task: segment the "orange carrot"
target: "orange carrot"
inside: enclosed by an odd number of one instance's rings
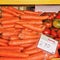
[[[0,9],[4,12],[6,12],[13,15],[14,16],[19,16],[19,14],[18,14],[13,11],[12,11],[9,9],[5,7],[1,7]]]
[[[45,28],[45,26],[41,26],[40,28],[36,27],[32,26],[34,25],[28,24],[24,23],[26,24],[20,24],[23,26],[30,29],[35,31],[42,32]]]
[[[20,38],[18,36],[14,35],[13,34],[10,38],[10,40],[18,40]]]
[[[10,24],[8,23],[12,24],[10,23],[15,23],[19,21],[19,18],[13,17],[10,17],[6,18],[2,18],[1,20],[1,24]]]
[[[15,24],[15,28],[25,28],[19,24]]]
[[[36,12],[25,10],[24,9],[24,13],[28,15],[41,15],[43,13],[41,12]]]
[[[14,24],[10,23],[6,24],[3,24],[2,27],[5,28],[10,28],[14,27]]]
[[[2,12],[2,17],[7,17],[5,18],[10,17],[15,17],[13,15],[5,12]]]
[[[32,35],[25,34],[21,34],[20,32],[19,37],[21,39],[30,39],[39,38],[40,36],[39,35],[35,35],[31,34]]]
[[[37,48],[37,43],[34,44],[24,50],[30,50],[36,48]]]
[[[1,38],[0,37],[0,42],[7,43],[8,43],[8,40]]]
[[[43,60],[44,58],[44,53],[40,51],[40,52],[29,56],[28,59],[29,60]]]
[[[1,42],[0,40],[0,46],[7,46],[7,43]]]
[[[28,44],[23,44],[19,45],[25,48],[29,47],[33,45],[32,43],[26,43]]]
[[[38,16],[26,15],[22,15],[20,16],[22,20],[23,19],[26,20],[24,19],[31,20],[43,20],[48,19],[49,16]]]
[[[34,54],[39,52],[42,51],[42,50],[38,48],[33,48],[35,49],[27,50],[23,51],[27,54]]]
[[[34,43],[38,41],[38,39],[27,39],[25,40],[14,40],[9,42],[9,45],[19,45],[23,44]]]
[[[0,32],[1,34],[4,30],[4,29],[0,24]]]
[[[18,30],[7,30],[3,31],[2,35],[4,36],[8,36],[17,35],[19,34]]]
[[[29,29],[25,28],[26,29],[23,29],[21,33],[27,35],[32,35],[30,36],[35,35],[39,35],[39,32],[33,31]]]
[[[4,50],[14,52],[21,52],[23,50],[15,49],[0,49],[0,50]]]
[[[13,27],[11,28],[4,28],[3,32],[12,32],[10,33],[14,32],[12,33],[17,32],[21,30],[19,28],[18,30]]]
[[[29,60],[26,58],[18,58],[14,57],[16,58],[10,57],[0,57],[0,60]]]
[[[23,23],[32,24],[40,24],[40,25],[44,23],[40,20],[21,20],[16,23],[21,24],[25,24]]]
[[[11,39],[9,38],[11,37],[7,36],[2,35],[3,40],[4,39],[7,39],[9,41]]]
[[[6,36],[11,36],[15,34],[16,36],[16,33],[10,32],[6,32],[8,31],[2,33],[4,34],[1,35]]]
[[[25,53],[17,52],[13,51],[1,50],[0,51],[0,56],[5,57],[28,57],[29,55]]]
[[[25,13],[21,10],[19,10],[11,6],[9,6],[8,9],[17,13],[18,14],[23,14]]]
[[[4,31],[2,35],[5,36],[9,37],[10,36],[14,35],[18,35],[18,32],[9,32],[5,31],[5,33]]]
[[[15,31],[15,28],[13,27],[11,28],[5,28],[4,31]]]
[[[19,48],[19,46],[15,47],[14,45],[14,47],[10,46],[5,46],[1,47],[0,45],[0,50],[8,50],[6,51],[11,50],[19,50],[17,51],[23,50],[23,47],[20,46]]]
[[[21,34],[25,34],[29,36],[29,35],[34,36],[33,35],[38,35],[38,33],[37,32],[30,29],[25,28],[25,29],[22,30]],[[32,34],[32,35],[31,35],[31,34]]]
[[[15,31],[19,33],[18,34],[23,30],[19,28],[15,28]]]

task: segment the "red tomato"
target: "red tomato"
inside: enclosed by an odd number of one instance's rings
[[[60,39],[60,30],[59,31],[58,29],[57,34]]]
[[[54,13],[50,13],[49,19],[52,20],[53,20],[56,15],[56,13],[52,12]]]
[[[57,32],[56,31],[52,29],[51,32],[51,37],[55,38],[56,36],[57,38]]]
[[[48,35],[50,35],[51,32],[49,28],[48,30],[47,27],[43,32],[43,34]]]
[[[57,32],[58,30],[58,28],[53,28],[51,29]]]
[[[47,21],[44,23],[47,28],[51,28],[52,26],[52,22],[51,21]]]
[[[59,15],[55,17],[58,19],[60,19],[60,15]]]
[[[60,19],[60,11],[59,11],[56,17],[58,19]]]

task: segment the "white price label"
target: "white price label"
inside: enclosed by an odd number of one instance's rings
[[[49,37],[47,37],[47,36],[42,34],[37,46],[37,47],[49,52],[50,53],[55,54],[58,43],[59,42]]]

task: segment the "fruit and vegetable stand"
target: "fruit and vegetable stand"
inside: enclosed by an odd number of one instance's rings
[[[26,0],[22,1],[24,0],[12,0],[14,1],[8,0],[10,1],[5,0],[1,1],[3,0],[0,0],[0,6],[1,4],[0,9],[0,60],[60,60],[60,52],[59,54],[60,50],[60,10],[57,11],[59,12],[49,12],[37,11],[35,10],[35,6],[40,5],[38,6],[43,5],[45,6],[46,4],[47,6],[53,4],[55,5],[56,3],[59,7],[60,1],[58,0],[55,1],[55,0],[50,1],[52,0],[43,0],[45,1],[39,0],[29,0],[31,1]],[[34,6],[34,9],[32,11],[27,9],[27,6]],[[23,8],[21,7],[22,5],[23,7]]]

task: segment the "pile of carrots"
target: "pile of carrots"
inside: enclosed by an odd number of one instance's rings
[[[26,11],[22,11],[17,9],[10,6],[7,7],[3,6],[1,7],[0,8],[0,12],[1,10],[0,17],[0,60],[45,60],[43,59],[49,60],[54,57],[58,57],[58,52],[57,50],[55,54],[51,54],[42,50],[41,49],[37,47],[38,42],[40,38],[40,36],[42,32],[45,28],[45,27],[42,21],[46,19],[48,19],[49,16],[39,16],[43,13],[42,12],[38,12]]]

